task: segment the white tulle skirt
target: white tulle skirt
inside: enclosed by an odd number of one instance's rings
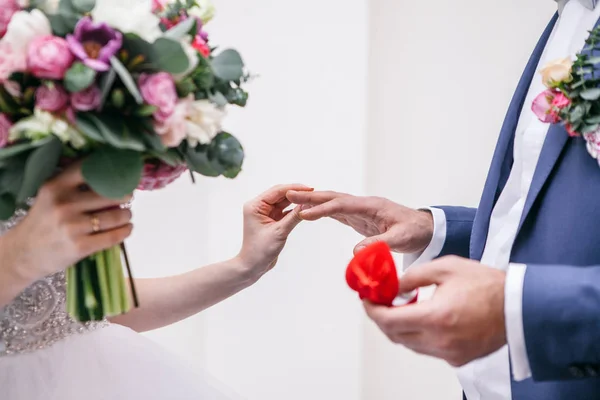
[[[228,400],[241,398],[204,374],[191,370],[182,362],[145,337],[119,325],[111,325],[105,328],[83,334],[70,337],[48,348],[25,354],[0,357],[0,400],[186,400]]]

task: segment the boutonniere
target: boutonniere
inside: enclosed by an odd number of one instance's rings
[[[399,306],[416,303],[418,299],[418,291],[406,294],[399,294],[399,277],[391,251],[388,245],[383,242],[376,242],[357,253],[348,266],[346,273],[346,280],[351,289],[357,292],[362,300],[367,300],[374,304],[389,306]]]
[[[573,137],[582,137],[586,140],[588,153],[600,163],[600,71],[595,70],[600,63],[600,57],[593,56],[594,51],[600,51],[600,28],[596,28],[591,33],[582,52],[576,55],[575,60],[566,58],[553,61],[544,66],[540,71],[546,90],[537,96],[533,102],[532,109],[535,114],[542,122],[554,124],[563,124],[569,135]]]

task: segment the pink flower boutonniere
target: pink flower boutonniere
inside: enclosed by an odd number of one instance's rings
[[[600,51],[600,28],[596,28],[591,33],[582,52],[577,55],[574,62],[569,58],[560,59],[550,62],[540,70],[544,84],[548,88],[536,97],[532,105],[532,110],[541,122],[554,124],[562,123],[570,137],[583,137],[586,141],[589,154],[600,162],[600,70],[596,70],[600,63],[600,58],[592,55],[594,51]]]

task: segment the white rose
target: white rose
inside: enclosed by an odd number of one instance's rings
[[[191,146],[195,147],[198,143],[203,144],[209,144],[218,133],[221,132],[222,122],[226,114],[224,110],[218,107],[208,100],[199,100],[192,103],[187,120],[187,127],[188,141]]]
[[[544,85],[551,88],[562,82],[569,83],[573,78],[571,72],[573,61],[569,58],[565,58],[561,59],[555,60],[546,64],[540,71]]]
[[[31,42],[38,37],[51,35],[52,31],[50,23],[44,13],[39,10],[35,9],[30,12],[24,11],[20,11],[14,14],[10,22],[5,36],[0,41],[0,43],[10,49],[13,64],[18,65],[26,65],[27,51]]]
[[[132,33],[137,35],[148,42],[152,43],[163,34],[159,26],[160,20],[152,11],[152,0],[98,0],[94,9],[91,14],[95,22],[103,22],[123,33]]]
[[[9,132],[9,140],[12,141],[23,139],[38,140],[53,135],[57,136],[63,143],[70,143],[76,149],[80,149],[86,145],[86,139],[82,134],[65,121],[48,112],[36,109],[33,116],[21,120],[12,126]]]
[[[198,18],[205,24],[213,19],[216,12],[216,9],[214,5],[211,0],[197,0],[196,3],[197,5],[188,10],[188,14],[194,17]]]

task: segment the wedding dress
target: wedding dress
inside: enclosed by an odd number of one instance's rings
[[[205,400],[230,400],[238,397],[209,377],[192,370],[148,339],[127,328],[104,321],[82,324],[75,321],[67,314],[65,306],[66,294],[65,273],[59,273],[34,283],[12,302],[0,310],[0,400]],[[22,211],[8,222],[0,222],[0,235],[17,224],[24,215]]]

